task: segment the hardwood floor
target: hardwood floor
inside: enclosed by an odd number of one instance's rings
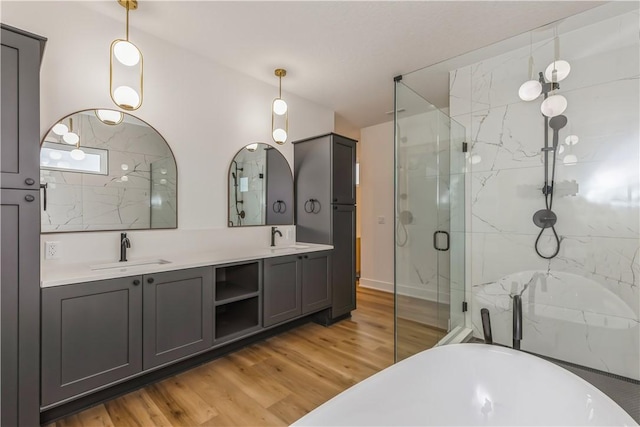
[[[288,425],[342,391],[392,364],[394,351],[393,295],[363,288],[358,288],[358,309],[353,312],[351,318],[326,327],[311,323],[255,344],[191,370],[58,421],[51,426],[149,426]],[[441,337],[442,332],[409,320],[402,320],[398,327],[407,338],[402,340],[399,350],[400,355],[411,354],[434,345]]]

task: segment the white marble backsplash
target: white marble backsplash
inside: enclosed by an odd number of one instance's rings
[[[553,211],[558,215],[556,229],[562,241],[558,257],[546,261],[535,253],[534,244],[540,229],[532,223],[532,214],[546,206],[541,189],[544,182],[544,167],[540,150],[544,144],[544,120],[540,113],[541,99],[525,103],[518,98],[518,88],[527,78],[529,46],[453,71],[450,75],[450,111],[453,118],[466,126],[471,148],[469,158],[471,223],[467,231],[470,240],[472,312],[474,334],[482,336],[480,308],[490,308],[494,339],[503,344],[511,345],[512,296],[519,293],[523,297],[524,331],[522,349],[640,380],[640,138],[640,48],[638,11],[636,10],[560,35],[561,57],[571,63],[571,73],[560,85],[560,93],[568,99],[567,126],[560,131],[559,139],[563,152],[558,155]],[[543,71],[553,58],[553,41],[549,39],[535,42],[532,48],[536,71]],[[555,242],[547,229],[540,242],[543,249],[553,250]],[[578,135],[579,143],[571,146],[563,142],[568,135]],[[577,157],[577,164],[567,165],[562,161],[570,153]]]

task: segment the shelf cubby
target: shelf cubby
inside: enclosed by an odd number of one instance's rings
[[[260,292],[260,261],[254,261],[252,262],[216,267],[215,272],[215,293],[214,299],[215,305],[219,305],[237,301],[242,299],[255,297]]]
[[[231,338],[253,329],[258,328],[260,324],[259,296],[249,298],[216,306],[215,309],[215,340],[222,340],[226,338]]]

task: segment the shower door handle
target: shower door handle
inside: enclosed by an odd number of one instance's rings
[[[450,247],[450,237],[448,232],[440,230],[438,230],[434,232],[433,237],[433,243],[434,249],[438,250],[439,251],[448,251]],[[446,246],[443,248],[438,247],[438,235],[443,233],[446,237]]]

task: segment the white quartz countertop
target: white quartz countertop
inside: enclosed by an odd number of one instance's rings
[[[41,273],[41,288],[51,287],[86,282],[169,271],[206,266],[216,265],[267,258],[327,250],[332,250],[334,246],[299,242],[288,246],[257,248],[243,248],[221,249],[216,251],[182,254],[161,255],[151,258],[130,258],[128,262],[118,263],[117,259],[78,264],[72,264],[68,263],[51,266],[43,267]]]

